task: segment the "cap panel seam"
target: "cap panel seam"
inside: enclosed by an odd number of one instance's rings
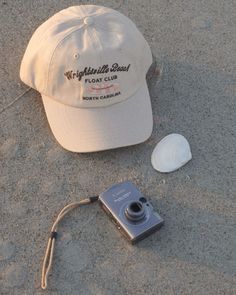
[[[48,71],[46,81],[47,81],[46,84],[45,91],[46,91],[48,87],[48,83],[49,77],[50,69],[54,55],[57,49],[61,44],[66,39],[72,34],[77,31],[78,31],[84,27],[83,24],[81,27],[74,29],[74,28],[69,32],[68,33],[66,36],[64,36],[62,40],[60,40],[54,49],[50,59],[48,67]]]
[[[103,47],[101,42],[99,38],[96,34],[96,29],[93,27],[91,27],[92,31],[91,29],[92,37],[93,35],[96,40],[97,45],[99,45],[101,50],[103,50]],[[100,63],[102,63],[102,60],[100,52],[98,50],[99,60],[100,58]],[[93,43],[93,46],[95,50],[96,52],[97,50],[94,45]]]
[[[96,26],[100,29],[106,32],[120,33],[119,32],[119,30],[110,29],[106,29],[102,24],[98,23],[96,23]],[[120,23],[125,26],[130,25],[130,23],[128,23],[128,24],[122,21],[122,23],[119,19],[119,23]],[[138,27],[134,26],[132,27],[135,28],[140,34],[140,31],[136,28]]]
[[[72,34],[77,31],[85,27],[84,26],[83,24],[81,27],[74,29],[74,28],[69,32],[68,33],[62,40],[60,40],[54,49],[51,57],[49,63],[48,67],[48,71],[46,79],[46,83],[45,87],[44,92],[46,92],[48,88],[48,84],[50,69],[52,62],[52,60],[54,56],[56,49],[60,46],[62,42]],[[82,19],[87,16],[85,14],[83,10],[84,9],[81,9],[83,16],[82,18],[77,18],[81,20]],[[102,14],[98,14],[98,15],[102,15],[105,13],[100,13]],[[96,52],[96,48],[94,46],[94,48]],[[90,38],[91,40],[91,36],[90,34]],[[81,4],[81,6],[80,9],[82,6]]]
[[[93,40],[91,35],[93,35],[95,38],[98,44],[99,42],[100,44],[101,50],[102,48],[101,41],[100,43],[97,36],[95,36],[94,32],[91,32],[93,28],[94,31],[94,27],[93,26],[89,26],[87,27],[88,35],[89,33],[91,43],[95,51],[97,51],[97,49],[95,47],[93,42],[91,41]],[[81,10],[82,10],[85,17],[87,16],[87,14],[86,16],[83,8],[83,5],[81,5]],[[102,14],[97,14],[97,16],[100,15],[98,16],[103,15],[107,13],[105,13],[100,13]],[[100,60],[101,62],[101,57]]]

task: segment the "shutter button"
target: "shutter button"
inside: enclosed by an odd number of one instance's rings
[[[93,24],[93,22],[94,22],[92,17],[88,17],[84,18],[84,24],[89,25]]]

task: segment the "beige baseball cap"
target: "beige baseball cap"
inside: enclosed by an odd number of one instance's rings
[[[67,8],[57,13],[41,25],[34,33],[28,45],[21,64],[20,75],[23,82],[41,93],[44,106],[51,129],[56,139],[65,149],[75,152],[90,152],[110,149],[137,144],[143,142],[151,135],[153,124],[152,112],[149,94],[146,82],[146,74],[152,62],[152,56],[150,48],[143,36],[131,20],[115,10],[101,6],[89,5],[81,5]]]

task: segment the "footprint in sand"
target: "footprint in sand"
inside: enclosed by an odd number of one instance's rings
[[[199,15],[201,16],[194,17],[191,21],[192,29],[196,31],[199,30],[209,30],[211,28],[212,24],[212,22],[208,15]]]
[[[10,259],[15,253],[15,245],[10,241],[0,241],[0,261],[2,261]]]
[[[24,284],[27,274],[24,268],[20,264],[7,262],[9,263],[8,264],[5,268],[4,267],[0,274],[0,285],[4,288],[8,289],[9,288],[19,287]],[[16,250],[16,248],[13,242],[9,241],[2,241],[1,239],[0,244],[0,262],[5,261],[7,261],[14,257]]]
[[[25,269],[20,265],[15,263],[13,264],[12,264],[5,269],[2,274],[1,277],[3,281],[2,283],[5,288],[10,288],[19,287],[23,285],[27,277]]]

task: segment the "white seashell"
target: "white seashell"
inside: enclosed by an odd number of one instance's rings
[[[188,161],[192,159],[192,156],[189,144],[185,137],[179,134],[170,134],[165,137],[158,143],[153,151],[151,158],[151,162],[154,169],[160,172],[171,172],[176,170],[185,165]]]

